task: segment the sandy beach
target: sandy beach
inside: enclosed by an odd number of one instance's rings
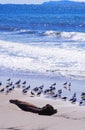
[[[63,99],[55,98],[53,99],[49,98],[45,98],[45,97],[41,95],[40,97],[36,96],[32,97],[31,98],[30,89],[27,94],[23,94],[20,88],[14,88],[16,89],[12,92],[8,94],[1,92],[0,95],[0,129],[3,130],[54,130],[58,129],[63,130],[76,130],[74,129],[80,130],[84,130],[85,128],[85,106],[80,106],[78,101],[74,104],[67,100],[65,101],[61,100]],[[34,113],[28,112],[23,111],[15,105],[10,103],[9,102],[10,99],[16,99],[28,102],[33,104],[39,107],[43,107],[45,105],[49,103],[50,104],[56,109],[59,111],[55,114],[51,116],[47,116],[39,115]],[[49,77],[47,83],[52,83],[53,81],[53,79],[49,80]],[[46,79],[41,78],[44,83],[46,83]],[[38,84],[37,84],[38,86],[41,80],[39,79],[37,80]],[[61,79],[58,83],[59,86],[61,82]],[[75,79],[76,86],[78,83]],[[7,78],[6,76],[5,79]],[[34,79],[36,80],[35,77]],[[32,79],[29,81],[31,81]],[[3,80],[3,77],[2,78]]]

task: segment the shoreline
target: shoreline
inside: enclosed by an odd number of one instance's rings
[[[44,85],[44,90],[43,90],[44,92],[47,88],[48,90],[52,84],[56,83],[54,93],[56,93],[53,95],[56,95],[57,92],[58,94],[58,90],[61,89],[62,91],[62,97],[65,97],[65,95],[68,99],[69,100],[71,99],[73,94],[76,93],[77,101],[78,103],[81,99],[81,93],[84,92],[85,92],[85,88],[84,85],[85,81],[83,80],[74,79],[70,78],[70,79],[66,77],[55,76],[45,75],[36,75],[33,74],[29,75],[14,75],[6,76],[6,75],[4,76],[0,75],[0,81],[2,84],[0,87],[0,89],[5,88],[7,84],[7,79],[10,79],[10,82],[12,82],[12,86],[15,86],[16,89],[16,87],[15,83],[19,80],[21,81],[20,86],[21,91],[25,88],[21,87],[24,86],[21,84],[25,81],[26,81],[26,85],[24,87],[30,86],[30,91],[31,91],[36,87],[38,87]],[[63,84],[66,82],[67,82],[67,86],[66,86],[67,88],[66,87],[65,89]],[[68,86],[69,83],[71,83],[70,90],[67,90],[69,89]],[[52,97],[48,95],[46,97],[50,98]]]
[[[20,81],[22,82],[26,81],[26,86],[29,86],[30,84],[31,88],[32,89],[36,87],[40,87],[38,86],[44,85],[44,89],[48,89],[53,83],[56,83],[56,87],[55,85],[56,91],[59,89],[63,89],[64,95],[67,94],[68,96],[71,92],[71,94],[75,92],[78,94],[79,97],[81,93],[84,92],[85,92],[85,86],[84,88],[85,80],[74,79],[66,77],[49,75],[39,74],[41,75],[30,73],[32,74],[24,75],[19,74],[13,75],[15,74],[10,75],[10,72],[8,76],[6,75],[0,75],[0,82],[2,82],[2,87],[5,87],[6,85],[7,79],[11,78],[9,79],[11,79],[11,83],[12,81],[14,85],[18,80],[22,80]],[[71,83],[71,91],[70,93],[66,92],[66,90],[64,88],[63,83],[66,82]]]

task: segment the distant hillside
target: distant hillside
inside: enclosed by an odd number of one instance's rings
[[[65,0],[61,0],[63,1],[53,1],[45,2],[41,5],[52,6],[63,4],[63,5],[66,4],[72,4],[79,5],[77,4],[81,5],[79,4],[85,4],[85,2],[77,2]]]

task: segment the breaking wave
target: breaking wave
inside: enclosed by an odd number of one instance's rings
[[[42,31],[28,30],[23,30],[23,29],[16,32],[21,35],[23,34],[27,34],[28,35],[32,34],[36,35],[40,37],[40,36],[44,36],[58,38],[62,40],[62,39],[67,40],[68,40],[72,41],[70,40],[75,41],[85,41],[85,33],[77,32],[59,32],[50,30],[46,31]]]

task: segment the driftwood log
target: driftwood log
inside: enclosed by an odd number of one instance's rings
[[[54,109],[52,105],[48,104],[47,103],[44,107],[40,108],[30,103],[22,101],[16,99],[12,99],[10,100],[9,101],[9,102],[14,104],[18,106],[20,109],[24,111],[36,113],[40,115],[48,115],[49,116],[54,114],[57,113],[57,109]]]

